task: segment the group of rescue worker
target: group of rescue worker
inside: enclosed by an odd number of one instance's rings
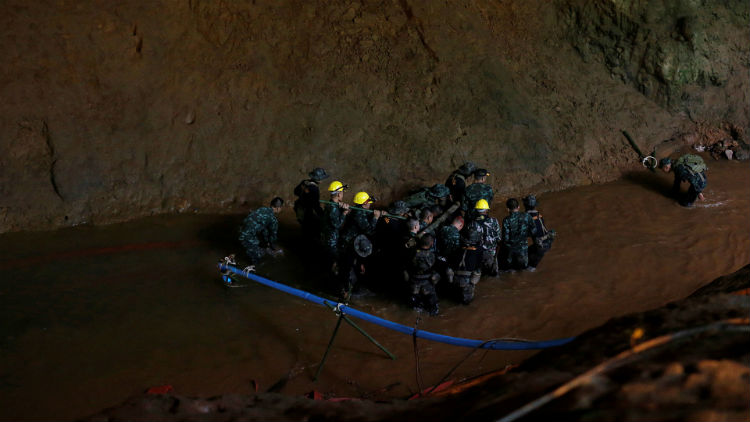
[[[446,182],[414,191],[402,200],[395,201],[385,210],[372,209],[375,198],[363,191],[354,194],[351,206],[343,200],[348,186],[337,180],[327,184],[327,198],[321,199],[322,182],[330,177],[323,168],[316,168],[293,189],[297,199],[293,205],[296,217],[301,226],[306,250],[320,252],[311,262],[324,262],[323,269],[334,282],[333,286],[344,299],[363,286],[386,289],[404,296],[414,306],[438,314],[438,290],[466,304],[473,300],[475,287],[483,274],[496,277],[502,272],[522,270],[534,271],[544,255],[551,247],[555,232],[546,228],[543,217],[536,209],[536,199],[533,194],[522,199],[526,211],[521,213],[518,199],[510,198],[506,203],[508,214],[501,223],[488,213],[495,194],[486,179],[491,173],[467,161],[448,176]],[[240,235],[240,239],[252,264],[256,264],[265,251],[274,252],[278,224],[275,218],[284,202],[276,197],[269,207],[261,208],[246,216]]]
[[[343,200],[348,186],[337,180],[327,184],[328,199],[321,199],[321,182],[330,177],[323,168],[316,168],[293,189],[297,199],[293,205],[296,217],[301,226],[306,250],[319,252],[310,262],[324,262],[323,267],[343,300],[364,284],[374,287],[382,287],[401,294],[414,306],[438,314],[438,290],[452,296],[466,305],[473,300],[476,286],[482,275],[497,277],[500,273],[522,270],[535,271],[545,253],[550,250],[556,233],[546,227],[534,194],[522,198],[524,213],[517,198],[510,198],[505,203],[508,214],[501,222],[488,214],[495,194],[487,181],[490,172],[467,161],[449,175],[445,183],[418,189],[402,200],[395,201],[385,210],[372,209],[375,198],[363,191],[355,193],[352,207]],[[254,210],[244,220],[239,238],[253,267],[265,253],[276,254],[280,250],[275,246],[278,228],[277,214],[282,210],[283,200],[276,196],[268,206]],[[686,154],[674,162],[667,156],[658,163],[665,172],[673,171],[675,177],[673,192],[682,206],[692,206],[696,199],[704,200],[702,192],[706,185],[706,165],[698,155]],[[689,182],[689,190],[683,193],[680,186],[682,182]]]

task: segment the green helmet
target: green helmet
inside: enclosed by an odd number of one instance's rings
[[[398,200],[391,204],[391,205],[388,211],[391,214],[397,215],[401,215],[406,213],[410,210],[409,209],[407,205],[404,201]]]
[[[530,209],[536,207],[537,203],[537,201],[535,195],[531,194],[523,198],[523,203],[525,207],[525,208]]]
[[[476,170],[476,166],[473,162],[469,161],[468,161],[459,167],[458,172],[463,175],[463,176],[468,177]]]
[[[430,188],[429,193],[432,197],[437,198],[442,198],[447,196],[450,194],[450,190],[443,184],[436,184]]]
[[[310,178],[311,179],[315,181],[320,181],[325,179],[329,177],[328,175],[323,168],[316,168],[313,170],[308,174]]]

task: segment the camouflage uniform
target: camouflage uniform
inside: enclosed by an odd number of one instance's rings
[[[503,256],[503,267],[509,269],[523,269],[528,267],[528,246],[527,237],[536,237],[537,233],[536,226],[531,216],[526,212],[515,211],[503,219],[502,228]]]
[[[528,256],[529,258],[528,265],[531,267],[537,267],[546,252],[550,249],[555,236],[555,230],[547,230],[542,215],[536,210],[528,210],[527,214],[531,216],[536,228],[536,234],[533,238],[533,243],[529,248]]]
[[[359,209],[353,209],[346,217],[340,231],[339,249],[342,250],[351,248],[356,237],[361,234],[368,236],[373,236],[377,222],[373,214],[367,211]]]
[[[277,240],[278,221],[271,207],[262,207],[247,215],[243,222],[239,238],[241,243],[245,249],[251,265],[256,264],[264,254],[264,248],[273,244]]]
[[[440,228],[437,238],[437,252],[439,256],[449,259],[455,255],[460,249],[460,234],[457,228],[452,225],[448,225]]]
[[[411,194],[403,200],[407,207],[411,209],[419,209],[433,205],[435,203],[434,199],[430,194],[430,190],[428,187],[424,187],[415,193]]]
[[[482,254],[482,266],[483,272],[492,276],[496,276],[499,270],[496,253],[497,247],[501,237],[500,225],[498,220],[485,214],[480,214],[469,224],[478,225],[482,233],[482,240],[481,244]]]
[[[447,282],[456,284],[462,303],[468,304],[473,300],[476,284],[480,281],[483,252],[481,248],[482,234],[481,228],[477,225],[472,226],[470,225],[464,229],[460,238],[460,244],[461,248],[453,258],[449,260],[449,267],[447,271]]]
[[[707,182],[705,171],[695,172],[685,161],[691,159],[701,163],[705,167],[702,158],[693,154],[686,154],[676,161],[673,165],[674,178],[673,191],[678,198],[680,205],[685,206],[692,206],[700,193],[705,189]],[[683,194],[680,188],[681,181],[687,181],[690,185],[687,192]]]
[[[327,204],[323,213],[323,218],[321,226],[321,243],[328,257],[333,262],[336,258],[338,253],[339,231],[344,222],[345,218],[344,210],[336,202]]]
[[[434,267],[436,260],[435,254],[431,250],[417,249],[408,264],[406,274],[408,282],[410,283],[411,301],[413,305],[421,307],[428,311],[431,315],[435,315],[439,312],[438,301],[435,285],[439,279],[439,275],[435,272]]]
[[[426,187],[409,196],[403,201],[409,209],[418,210],[438,204],[442,207],[446,207],[446,202],[450,194],[450,190],[442,184],[437,184],[428,188]],[[414,214],[417,218],[421,217],[418,212]]]
[[[366,235],[358,235],[351,243],[351,247],[343,251],[339,259],[340,265],[339,275],[340,281],[340,286],[342,299],[346,300],[348,295],[354,293],[359,284],[358,282],[366,276],[366,272],[365,268],[368,264],[372,251],[372,245]]]
[[[473,183],[467,187],[461,206],[462,210],[466,212],[474,207],[477,201],[484,198],[490,205],[495,194],[494,193],[492,187],[485,183]]]
[[[315,168],[309,174],[309,179],[301,181],[294,189],[294,193],[298,198],[294,203],[294,209],[298,222],[302,225],[303,236],[308,243],[313,244],[318,242],[320,226],[320,221],[322,217],[322,209],[319,202],[320,196],[319,182],[329,177],[323,168]]]

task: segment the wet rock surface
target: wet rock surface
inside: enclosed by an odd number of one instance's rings
[[[550,190],[611,180],[640,164],[620,132],[628,129],[643,150],[664,153],[683,145],[709,145],[725,138],[747,144],[748,114],[748,4],[740,1],[709,3],[687,1],[651,2],[517,1],[461,3],[400,2],[199,1],[128,2],[115,4],[7,1],[0,8],[0,36],[8,58],[0,82],[0,170],[0,232],[122,221],[151,214],[197,212],[242,212],[279,194],[290,201],[293,187],[312,167],[321,166],[356,190],[365,188],[387,201],[419,185],[432,185],[468,158],[490,169],[493,188],[501,195]]]
[[[172,394],[135,396],[120,405],[85,419],[100,421],[144,419],[175,420],[261,420],[275,419],[294,420],[496,420],[574,380],[586,380],[517,420],[746,420],[750,411],[750,360],[748,333],[750,270],[749,265],[735,273],[718,279],[687,298],[654,310],[612,319],[602,326],[583,333],[575,341],[559,348],[542,351],[517,367],[452,386],[429,397],[408,401],[373,402],[358,399],[335,402],[267,393],[248,396],[229,395],[209,398],[193,398]]]

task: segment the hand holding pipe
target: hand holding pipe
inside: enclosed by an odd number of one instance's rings
[[[382,215],[390,218],[394,218],[406,220],[406,217],[385,213],[380,214]],[[349,206],[349,209],[354,209],[361,210],[372,213],[375,211],[373,210],[367,209],[359,207]],[[331,204],[338,204],[332,201],[323,200],[319,200],[320,203]]]

